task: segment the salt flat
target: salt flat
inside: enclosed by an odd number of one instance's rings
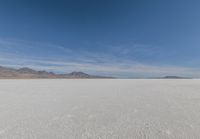
[[[187,138],[196,139],[200,138],[200,80],[150,80],[143,80],[107,79],[85,79],[75,80],[71,79],[67,80],[62,79],[48,80],[40,79],[42,80],[0,80],[0,139],[7,139],[135,139],[189,139]]]

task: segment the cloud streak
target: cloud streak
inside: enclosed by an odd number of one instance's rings
[[[105,75],[109,76],[124,77],[157,77],[169,75],[185,76],[190,77],[200,77],[200,69],[196,68],[191,68],[179,66],[167,65],[152,65],[132,60],[127,59],[123,59],[114,55],[108,53],[104,53],[100,52],[98,53],[83,51],[74,51],[67,48],[63,46],[41,43],[34,43],[23,41],[10,41],[0,40],[0,65],[18,68],[23,67],[29,67],[40,70],[46,70],[55,72],[60,73],[65,73],[73,71],[80,71],[87,72],[91,74]],[[155,52],[154,48],[149,49],[144,46],[140,47],[135,45],[129,49],[128,47],[121,48],[121,47],[112,48],[119,52],[125,54],[130,53],[130,50],[135,51],[144,51],[148,53],[147,51]],[[51,55],[26,55],[25,51],[34,51],[40,49],[44,49],[48,48],[48,53]],[[60,55],[54,56],[54,53],[60,53]]]
[[[5,66],[13,67],[17,68],[24,67],[29,67],[40,70],[44,70],[53,71],[59,73],[65,73],[73,71],[82,71],[87,72],[93,74],[121,77],[159,77],[169,75],[185,76],[190,77],[200,77],[200,69],[192,68],[181,67],[169,66],[154,66],[145,64],[133,63],[126,62],[114,63],[100,63],[98,64],[94,63],[82,62],[62,61],[42,60],[29,60],[17,59],[18,63],[17,61],[15,64],[11,61],[7,59],[2,59],[1,57],[0,62],[1,64]]]

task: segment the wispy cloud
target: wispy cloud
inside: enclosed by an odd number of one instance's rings
[[[192,77],[200,77],[200,69],[192,68],[181,67],[169,66],[154,66],[145,64],[137,63],[122,62],[116,63],[117,62],[109,63],[110,62],[104,63],[99,63],[97,64],[95,63],[75,61],[68,61],[38,60],[28,59],[30,60],[16,59],[17,62],[15,63],[7,59],[2,59],[1,57],[0,62],[1,64],[5,66],[20,68],[21,67],[29,67],[40,70],[45,70],[63,73],[64,72],[78,71],[82,71],[87,72],[93,74],[106,75],[120,77],[157,77],[169,75],[185,76]]]
[[[156,77],[170,75],[184,76],[195,77],[200,77],[200,69],[196,68],[191,68],[179,66],[167,65],[151,65],[128,59],[120,57],[114,54],[98,52],[98,53],[83,51],[75,51],[63,46],[59,45],[50,44],[44,43],[35,43],[23,41],[0,40],[0,65],[18,68],[23,67],[29,67],[40,70],[45,70],[57,72],[61,72],[82,71],[94,74],[113,76],[120,77]],[[114,47],[111,49],[115,49],[115,52],[121,52],[121,54],[125,55],[128,53],[136,53],[139,51],[145,51],[145,53],[152,54],[156,52],[157,48],[155,47],[151,47],[139,45],[134,45],[131,47]],[[34,51],[38,52],[38,49],[45,49],[46,51],[42,51],[42,54],[33,55],[35,54],[25,53],[28,51]],[[44,54],[47,50],[50,55]],[[54,53],[58,53],[61,55],[54,55]]]

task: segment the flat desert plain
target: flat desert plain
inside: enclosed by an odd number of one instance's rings
[[[0,138],[3,139],[200,139],[200,80],[192,79],[171,80],[157,79],[140,79],[136,80],[118,79],[62,79],[57,79],[51,80],[42,79],[38,80],[0,80]]]

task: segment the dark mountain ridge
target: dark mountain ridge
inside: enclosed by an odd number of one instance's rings
[[[192,79],[188,77],[175,76],[166,76],[161,78],[166,79]]]
[[[68,79],[67,78],[71,79],[76,78],[111,78],[113,77],[98,76],[94,75],[90,75],[83,72],[73,72],[66,74],[58,74],[51,72],[43,71],[45,70],[39,71],[29,68],[26,67],[17,69],[11,68],[0,66],[0,78],[3,79],[7,79],[11,78],[12,79],[21,79],[44,78],[64,78]]]

